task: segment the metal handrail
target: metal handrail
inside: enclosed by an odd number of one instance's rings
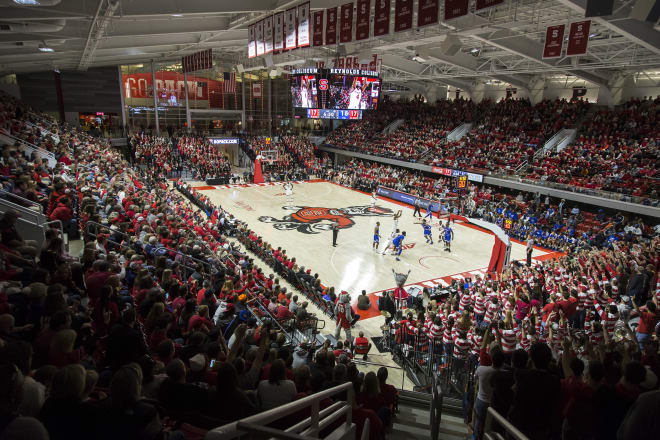
[[[35,225],[41,226],[40,219],[39,215],[43,216],[44,215],[33,210],[17,204],[5,199],[0,198],[0,204],[4,204],[8,205],[8,208],[13,210],[18,211],[22,214],[26,214],[34,217],[35,221]]]
[[[402,374],[402,377],[400,390],[404,390],[405,374],[405,368],[401,366],[397,365],[391,365],[362,360],[360,359],[354,359],[351,361],[357,365],[368,365],[381,367],[385,367],[391,369],[401,370]]]
[[[46,227],[47,225],[54,224],[59,224],[59,229],[61,232],[63,236],[64,232],[63,224],[61,220],[55,220],[46,222],[42,225],[40,226]],[[62,244],[61,249],[62,247],[62,252],[65,252],[65,245],[64,240],[62,240]]]
[[[436,373],[433,378],[433,383],[431,404],[430,413],[431,440],[438,440],[440,426],[442,417],[443,403],[444,396],[440,379]]]
[[[110,230],[110,226],[104,225],[100,223],[92,221],[87,221],[85,225],[86,233],[90,232],[89,231],[89,225],[93,225],[97,227],[96,231],[98,231],[98,227]],[[129,238],[132,236],[128,234],[118,230],[112,230],[113,234],[118,234],[123,236]]]
[[[33,206],[37,206],[39,209],[39,213],[43,214],[43,206],[39,203],[28,199],[17,195],[3,189],[0,189],[0,194],[6,194],[10,197],[15,198],[28,203],[29,204]]]
[[[211,430],[206,435],[206,440],[229,440],[245,434],[249,431],[258,432],[264,432],[260,427],[309,407],[311,408],[311,416],[305,419],[310,421],[311,426],[301,434],[316,438],[321,427],[319,405],[322,400],[343,392],[347,394],[346,404],[339,410],[346,413],[345,427],[349,430],[352,424],[352,411],[354,390],[352,381],[340,385],[278,407]],[[297,439],[304,438],[291,431],[284,431],[276,430],[268,433],[273,437]]]
[[[509,436],[516,440],[531,440],[520,431],[504,417],[496,411],[493,407],[488,407],[486,419],[484,426],[484,432],[491,431],[491,427],[494,420],[501,426],[505,429]]]
[[[30,147],[39,152],[55,159],[55,153],[54,153],[36,145],[29,142],[23,139],[13,135],[5,131],[5,135],[10,138],[23,144]]]

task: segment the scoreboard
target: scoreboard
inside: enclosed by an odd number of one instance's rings
[[[357,120],[362,119],[362,110],[346,110],[324,109],[307,109],[307,117],[310,119],[326,119],[349,120]]]

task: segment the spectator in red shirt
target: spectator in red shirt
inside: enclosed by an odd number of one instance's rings
[[[659,318],[656,304],[650,300],[646,302],[646,305],[640,308],[633,299],[633,304],[640,317],[639,323],[636,334],[636,337],[639,343],[641,350],[646,342],[650,340],[651,336],[654,332],[659,320]]]
[[[213,327],[214,327],[213,323],[209,318],[209,310],[207,305],[201,305],[198,310],[198,314],[191,316],[188,322],[188,331],[200,331],[208,334]]]

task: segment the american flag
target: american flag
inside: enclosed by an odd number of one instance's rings
[[[234,72],[230,73],[228,72],[224,72],[223,91],[225,93],[236,93],[236,76]]]

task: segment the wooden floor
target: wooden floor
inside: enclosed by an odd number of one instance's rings
[[[373,209],[371,196],[333,183],[318,181],[294,183],[294,197],[288,200],[281,184],[221,185],[209,187],[202,182],[190,182],[214,202],[246,223],[249,227],[275,248],[282,247],[288,254],[314,273],[318,273],[322,283],[350,293],[354,304],[363,288],[369,293],[372,305],[369,311],[358,311],[362,316],[353,333],[354,338],[361,329],[367,337],[382,336],[381,326],[384,322],[377,309],[377,296],[381,291],[394,288],[396,284],[391,270],[410,273],[406,286],[421,286],[446,285],[453,278],[483,274],[490,258],[494,237],[469,225],[458,223],[452,226],[454,234],[451,253],[445,252],[438,242],[439,229],[435,225],[433,231],[434,246],[425,242],[419,218],[413,218],[411,209],[384,198],[379,197]],[[398,223],[398,228],[407,233],[401,260],[397,262],[392,255],[381,255],[385,239],[391,232],[393,225],[392,213],[402,209],[403,214]],[[410,390],[413,384],[395,368],[390,368],[390,384]],[[369,355],[369,362],[395,367],[389,353],[380,353],[373,347]],[[337,248],[332,246],[332,233],[328,227],[333,218],[346,226],[339,231]],[[378,252],[372,250],[373,233],[376,222],[380,222],[381,244]],[[525,246],[514,242],[510,259],[524,259]],[[327,323],[323,333],[334,333],[335,324],[318,310],[317,314]],[[360,371],[378,370],[379,365],[360,365]],[[535,251],[536,258],[548,257],[547,252]],[[433,218],[433,224],[437,225],[439,219]]]

